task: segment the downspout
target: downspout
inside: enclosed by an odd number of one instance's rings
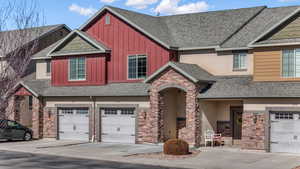
[[[93,129],[92,142],[96,142],[96,102],[95,97],[91,96],[90,97],[91,101],[92,99],[93,105]]]

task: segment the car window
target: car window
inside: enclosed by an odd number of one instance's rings
[[[17,123],[12,121],[8,121],[7,123],[8,127],[14,128],[18,128],[21,126]]]
[[[5,120],[0,120],[0,128],[3,128],[1,129],[6,128],[7,128],[7,121]]]

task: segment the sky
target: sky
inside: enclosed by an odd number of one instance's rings
[[[135,11],[152,15],[168,15],[198,12],[213,11],[217,10],[241,8],[259,6],[266,6],[270,7],[287,6],[300,5],[300,0],[36,0],[40,9],[43,13],[47,25],[58,24],[65,24],[72,29],[78,28],[84,23],[96,12],[100,9],[105,5],[109,5]]]

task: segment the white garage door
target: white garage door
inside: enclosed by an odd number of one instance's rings
[[[62,140],[77,140],[88,141],[89,139],[89,119],[88,108],[62,108],[60,109],[59,110],[59,139]]]
[[[100,111],[102,115],[102,122],[101,120],[102,126],[102,138],[101,136],[102,142],[123,143],[135,143],[135,109],[133,108],[102,108],[104,109],[100,109]]]
[[[296,153],[300,153],[300,112],[271,112],[270,117],[271,122],[270,141],[270,148],[271,152],[281,152]]]

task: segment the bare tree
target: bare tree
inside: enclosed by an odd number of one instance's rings
[[[13,95],[15,91],[15,87],[21,80],[24,75],[29,64],[31,56],[37,51],[38,41],[33,38],[40,34],[39,29],[35,28],[41,25],[41,18],[40,13],[34,0],[30,1],[26,0],[15,0],[13,1],[5,2],[1,2],[0,13],[0,118],[4,118],[7,113],[8,101]]]

